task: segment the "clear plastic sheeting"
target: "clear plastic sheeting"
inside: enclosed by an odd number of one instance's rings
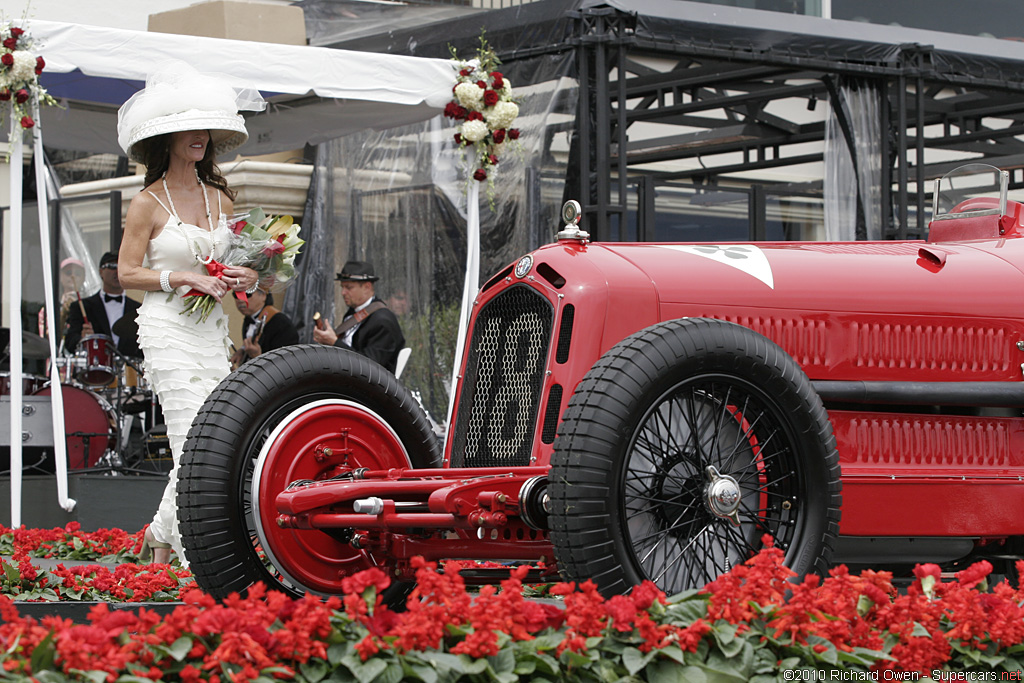
[[[824,196],[825,200],[825,239],[831,241],[845,241],[859,239],[877,240],[882,238],[880,190],[882,167],[880,116],[881,94],[875,85],[865,80],[852,80],[840,82],[838,89],[839,101],[830,102],[830,113],[826,119]]]
[[[397,315],[412,354],[401,379],[420,396],[432,419],[442,423],[447,409],[466,260],[466,167],[470,162],[454,144],[454,121],[438,117],[423,123],[379,132],[350,135],[319,146],[304,226],[309,241],[317,246],[303,256],[302,274],[289,291],[284,310],[307,322],[299,332],[303,342],[311,338],[311,313],[320,310],[336,326],[345,309],[334,276],[347,259],[370,261],[380,277],[375,291]],[[524,253],[552,240],[560,227],[558,220],[565,174],[566,136],[575,115],[576,82],[567,76],[572,63],[571,55],[549,55],[508,64],[503,70],[520,98],[520,114],[514,125],[521,130],[519,144],[506,144],[492,183],[480,186],[481,255],[480,280],[481,284]],[[333,232],[333,242],[321,241],[321,230]]]
[[[335,229],[334,204],[331,200],[335,196],[333,185],[334,147],[328,143],[313,147],[314,165],[310,180],[310,187],[303,213],[301,236],[306,242],[296,261],[296,277],[287,287],[283,299],[279,306],[288,313],[298,329],[300,343],[312,343],[313,318],[319,312],[326,320],[334,320],[333,280],[335,276],[334,243]]]

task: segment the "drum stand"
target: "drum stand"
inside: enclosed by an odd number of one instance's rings
[[[132,447],[132,432],[138,416],[143,434],[154,427],[158,412],[156,398],[151,390],[142,386],[126,386],[126,367],[132,368],[140,379],[145,375],[138,361],[123,355],[114,349],[118,370],[118,379],[112,403],[115,411],[115,431],[114,448],[107,451],[97,464],[97,467],[106,468],[111,476],[132,472],[154,472],[140,467],[147,454],[145,442],[138,447],[142,452],[134,453]]]

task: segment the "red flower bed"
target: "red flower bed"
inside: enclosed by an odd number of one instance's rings
[[[834,568],[827,578],[812,576],[795,585],[779,551],[769,548],[704,589],[667,598],[648,582],[628,595],[602,599],[592,583],[555,585],[550,592],[563,598],[562,607],[523,600],[521,581],[526,568],[514,569],[499,590],[487,586],[474,598],[468,594],[455,561],[439,573],[433,563],[417,560],[417,583],[404,612],[394,613],[379,598],[390,579],[375,568],[347,578],[344,598],[293,600],[256,585],[245,598],[234,596],[219,604],[197,590],[184,591],[185,604],[163,619],[144,609],[136,615],[95,607],[86,626],[56,618],[24,619],[7,599],[0,596],[0,679],[32,676],[39,680],[139,681],[143,679],[194,682],[296,680],[421,681],[492,680],[753,680],[822,680],[817,678],[781,678],[782,671],[864,673],[862,680],[900,680],[910,672],[935,676],[941,671],[1019,673],[1024,650],[1024,593],[1004,582],[987,592],[988,562],[978,563],[945,584],[933,564],[917,567],[918,580],[904,593],[897,593],[887,572],[866,572],[854,577],[843,567]]]
[[[124,602],[178,601],[181,588],[195,588],[191,572],[176,565],[141,564],[139,558],[144,530],[131,534],[119,529],[101,529],[95,532],[81,532],[79,523],[69,523],[66,527],[46,530],[25,528],[11,529],[0,525],[0,555],[9,555],[11,560],[0,560],[0,594],[21,601],[55,601],[62,600]],[[51,568],[41,568],[32,563],[31,558],[45,558],[59,562],[70,560],[98,563],[66,567],[63,563]]]

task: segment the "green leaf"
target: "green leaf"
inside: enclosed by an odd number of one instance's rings
[[[105,683],[107,674],[106,672],[93,670],[91,671],[84,671],[76,670],[73,672],[76,676],[80,676],[91,683]]]
[[[694,666],[681,667],[673,662],[661,661],[655,661],[646,668],[643,679],[651,683],[705,683],[710,680],[704,671]]]
[[[914,627],[911,635],[914,637],[920,637],[929,638],[932,636],[929,632],[924,626],[917,622],[914,622]]]
[[[323,679],[330,671],[330,665],[325,661],[321,659],[311,659],[299,664],[299,671],[309,683],[317,683]]]
[[[358,654],[352,652],[345,656],[342,662],[353,674],[359,683],[370,683],[388,668],[388,664],[383,659],[377,658],[370,658],[366,662],[362,662]]]
[[[712,629],[712,634],[717,642],[723,656],[728,657],[734,657],[741,651],[746,642],[743,638],[736,638],[737,625],[727,624],[723,624]]]
[[[634,675],[646,667],[649,662],[655,657],[657,651],[653,650],[645,654],[638,649],[633,647],[626,647],[621,654],[622,662],[630,675]]]
[[[480,674],[487,670],[488,666],[488,662],[487,659],[477,659],[461,653],[458,657],[463,672],[467,674]]]
[[[435,668],[441,668],[442,672],[453,671],[462,672],[462,662],[458,656],[442,652],[429,651],[421,653],[422,658],[431,664]]]
[[[438,679],[438,674],[434,669],[427,665],[405,661],[404,666],[405,677],[408,681],[410,679],[423,681],[425,683],[437,683]]]
[[[511,672],[515,669],[516,661],[515,652],[510,648],[504,648],[499,651],[497,655],[488,657],[487,661],[493,671],[499,674]]]
[[[352,652],[353,644],[350,640],[340,643],[336,643],[329,646],[327,650],[327,660],[334,668],[343,663],[345,657]]]
[[[191,637],[183,636],[174,641],[170,646],[166,648],[168,655],[172,657],[175,661],[180,661],[184,660],[191,650],[193,645],[193,641]]]
[[[51,631],[39,642],[33,650],[30,660],[30,665],[33,672],[37,672],[52,669],[54,665],[55,654],[54,635]]]
[[[12,562],[10,563],[0,560],[0,567],[1,565],[9,581],[18,585],[21,581],[21,576],[16,564]]]
[[[391,661],[386,662],[386,669],[374,679],[374,683],[401,683],[404,675],[402,666],[396,660],[392,659]]]

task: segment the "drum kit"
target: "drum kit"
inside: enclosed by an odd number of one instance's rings
[[[56,368],[63,399],[67,453],[69,469],[104,468],[108,470],[131,468],[148,455],[148,443],[140,446],[133,434],[140,433],[147,436],[162,419],[157,402],[137,359],[125,357],[117,351],[112,336],[93,334],[82,338],[74,355],[57,355]],[[53,388],[47,377],[26,373],[22,378],[22,396],[52,397]],[[25,468],[53,472],[53,460],[44,452],[37,457],[27,454],[24,458]],[[25,358],[48,357],[48,344],[39,336],[23,346]],[[11,374],[3,371],[0,375],[0,395],[9,395],[11,391]],[[0,470],[7,469],[8,462],[0,463]]]

